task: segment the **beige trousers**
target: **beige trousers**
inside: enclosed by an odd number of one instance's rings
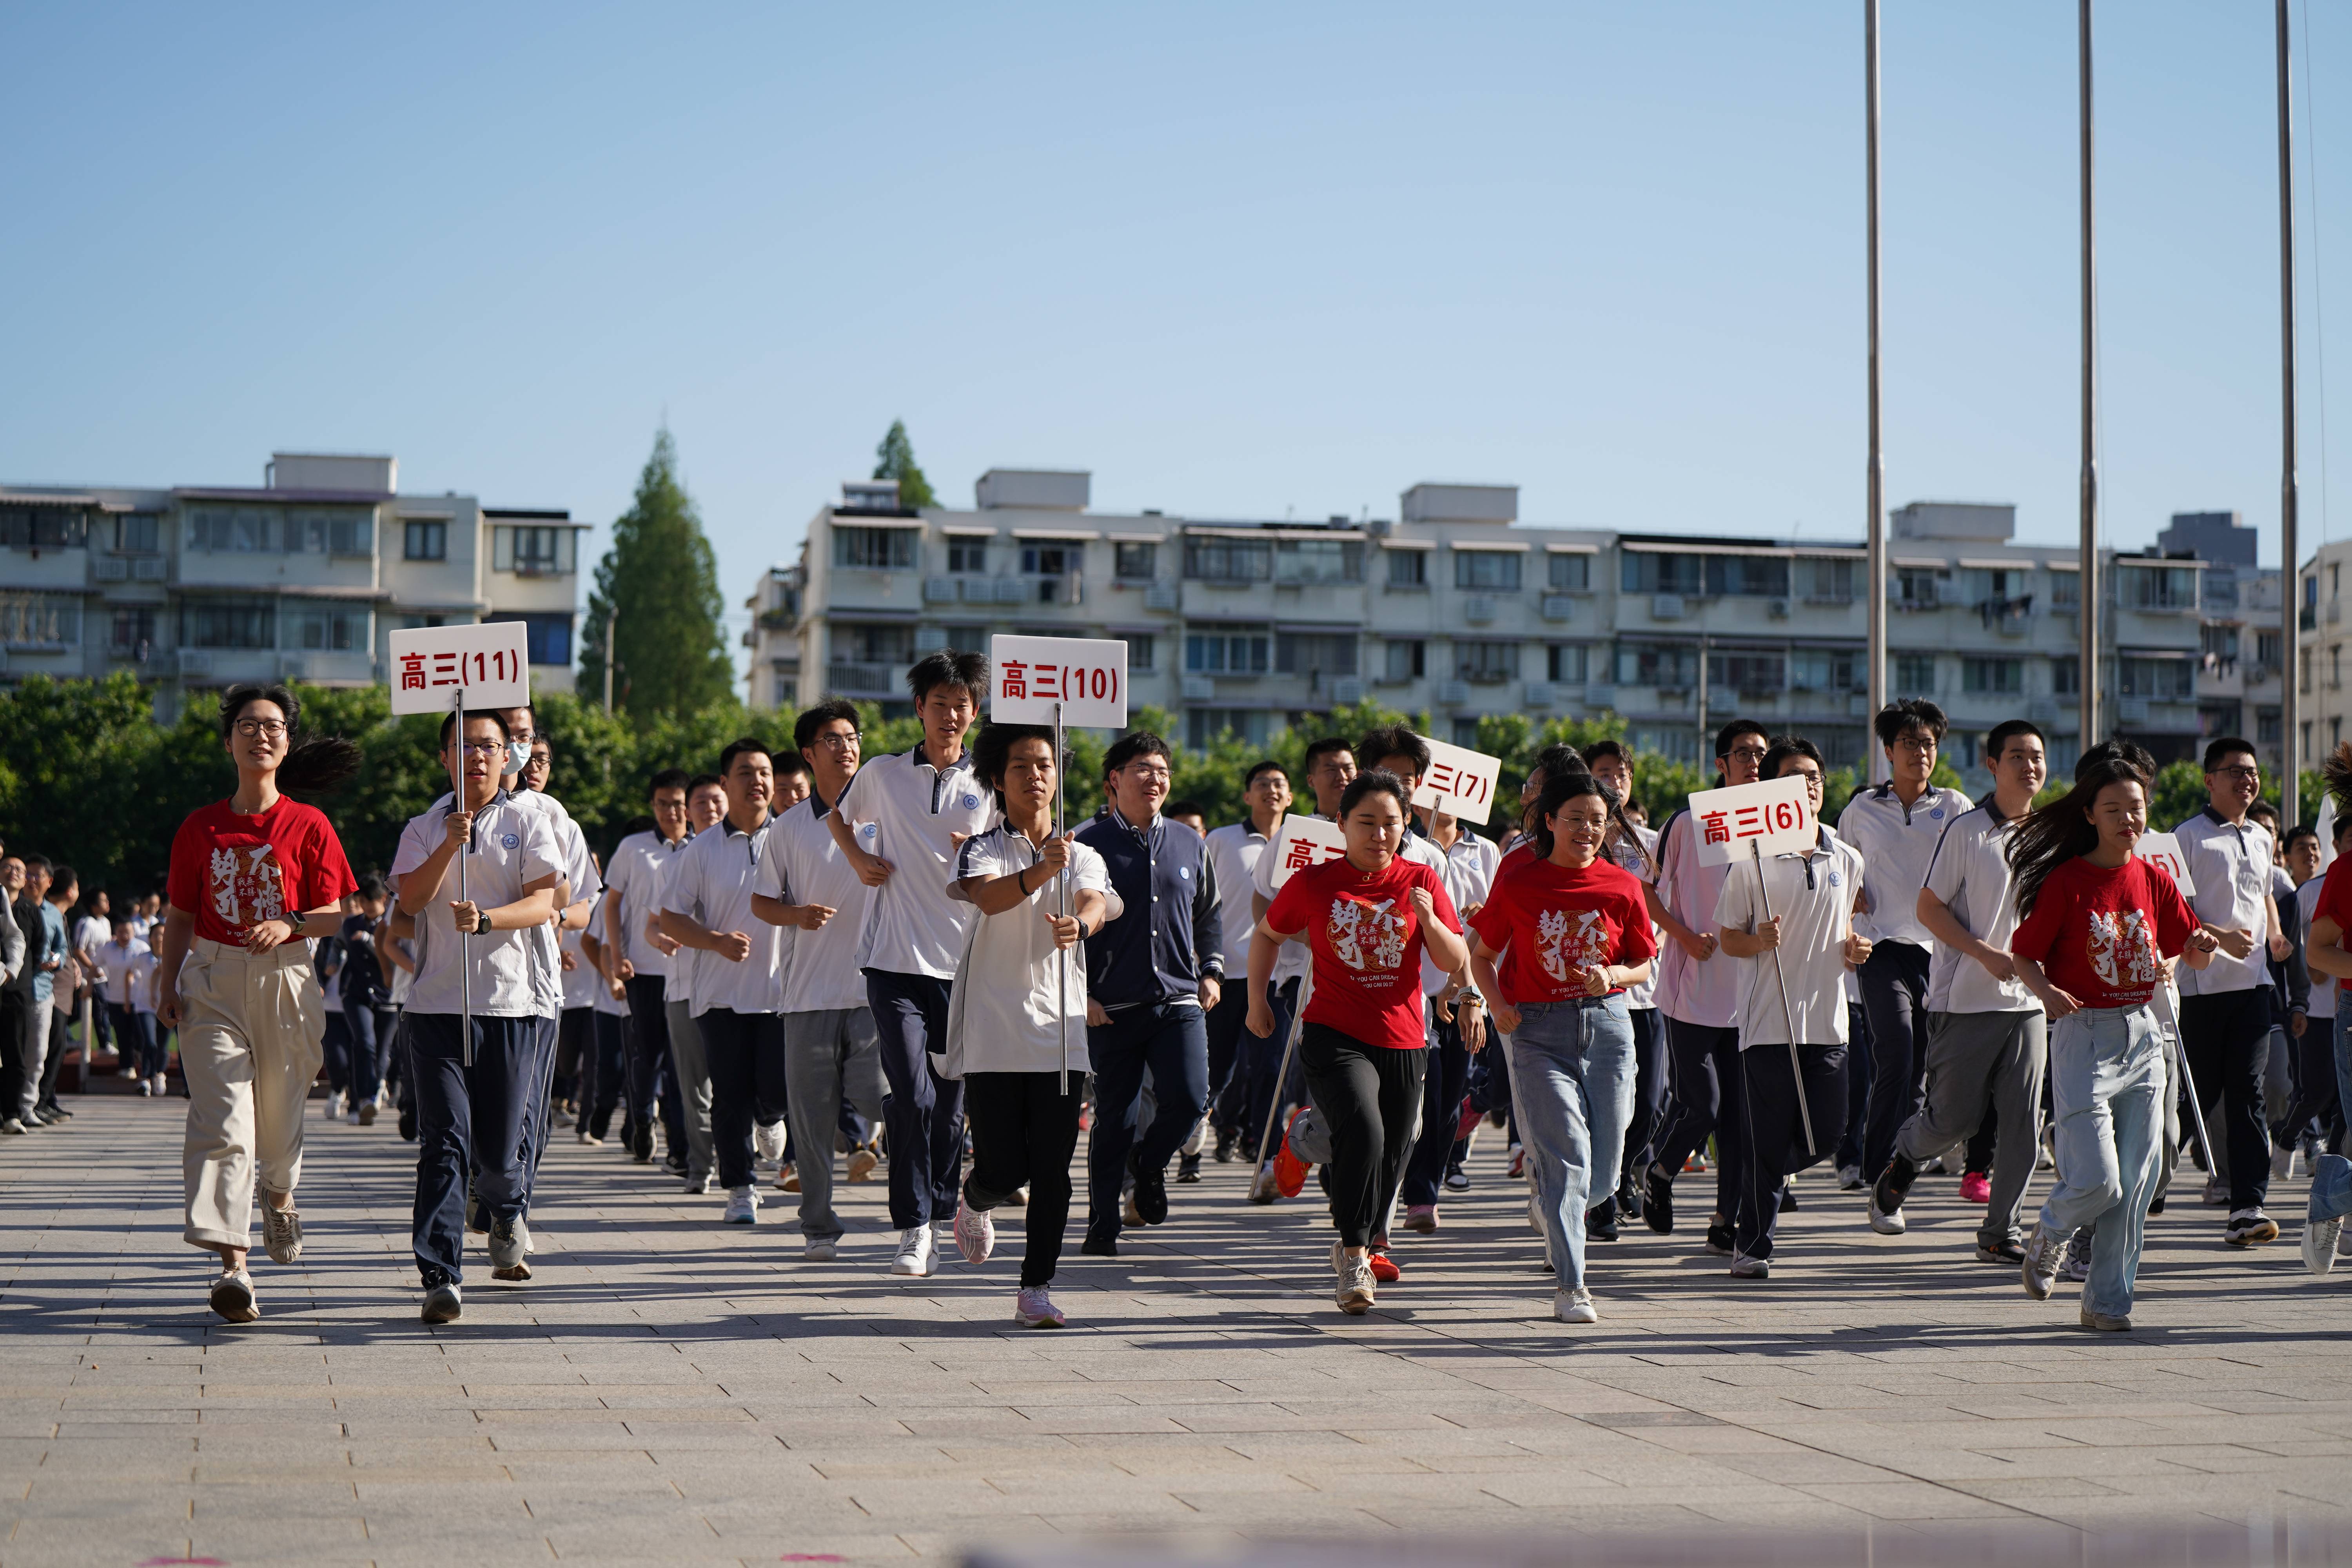
[[[292,1192],[299,1183],[306,1098],[323,1061],[324,1000],[306,941],[290,941],[261,956],[198,937],[180,974],[180,1053],[190,1098],[184,1142],[185,1240],[193,1246],[249,1247],[256,1179],[272,1192]]]

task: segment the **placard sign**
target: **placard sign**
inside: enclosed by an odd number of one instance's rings
[[[1759,852],[1764,856],[1809,851],[1816,841],[1818,821],[1805,779],[1794,776],[1690,794],[1689,806],[1699,865],[1716,865],[1748,860]]]
[[[1128,644],[1122,640],[995,636],[990,641],[992,721],[1051,725],[1058,700],[1065,726],[1121,728],[1128,723]]]
[[[527,626],[520,621],[394,630],[389,634],[389,679],[392,714],[449,712],[461,687],[468,709],[516,708],[530,702]]]
[[[1425,736],[1423,740],[1431,751],[1431,763],[1412,798],[1414,805],[1428,806],[1461,820],[1482,825],[1489,822],[1500,763],[1500,759]],[[1369,765],[1370,759],[1359,759],[1360,763]]]
[[[2160,866],[2170,874],[2185,899],[2196,896],[2196,886],[2186,864],[2185,857],[2175,835],[2169,832],[2147,832],[2140,837],[2134,846],[2135,856]]]
[[[1346,852],[1345,832],[1339,824],[1322,817],[1291,814],[1285,816],[1283,826],[1268,853],[1276,857],[1272,882],[1278,890],[1297,870],[1343,858]]]

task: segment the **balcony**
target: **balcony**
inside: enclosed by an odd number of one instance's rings
[[[177,651],[178,672],[184,679],[209,677],[213,672],[214,659],[212,651],[205,649],[182,648]]]
[[[1596,684],[1584,687],[1583,697],[1586,707],[1596,710],[1613,710],[1617,698],[1616,689],[1613,685]]]
[[[923,597],[926,604],[941,604],[956,602],[960,596],[957,579],[947,576],[929,576],[924,579]]]
[[[1543,619],[1554,622],[1568,622],[1573,618],[1574,598],[1565,594],[1546,595],[1540,601],[1540,613]]]
[[[1213,700],[1216,695],[1216,685],[1214,678],[1207,675],[1187,674],[1181,679],[1181,698],[1188,702],[1205,702]]]
[[[1652,595],[1650,612],[1653,618],[1660,620],[1680,620],[1689,613],[1685,595],[1677,594],[1659,593]]]
[[[900,687],[905,667],[892,664],[834,661],[827,664],[827,687],[829,690],[846,696],[876,696],[895,694]]]
[[[1467,705],[1471,700],[1470,687],[1467,681],[1459,679],[1442,680],[1435,683],[1435,700],[1440,706],[1459,707]]]
[[[1493,623],[1496,614],[1496,601],[1491,595],[1470,595],[1463,601],[1463,613],[1465,622],[1475,625],[1485,625]]]
[[[1354,677],[1341,677],[1331,681],[1329,687],[1332,701],[1341,705],[1351,705],[1363,701],[1365,689],[1363,679]]]
[[[1532,680],[1526,682],[1523,698],[1524,704],[1528,708],[1548,709],[1558,706],[1558,689],[1551,682]]]
[[[2014,598],[1991,597],[1981,601],[1975,606],[1984,628],[2008,636],[2022,636],[2031,630],[2033,598],[2029,595]]]
[[[1005,576],[994,578],[967,577],[959,580],[963,602],[969,604],[1021,604],[1028,601],[1030,595],[1028,580],[1019,577]]]
[[[1145,608],[1153,611],[1173,613],[1181,608],[1181,585],[1173,581],[1153,581],[1145,591]]]

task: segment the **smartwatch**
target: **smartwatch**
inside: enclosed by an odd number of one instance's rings
[[[474,934],[490,934],[492,928],[489,912],[486,910],[478,910],[478,921]]]

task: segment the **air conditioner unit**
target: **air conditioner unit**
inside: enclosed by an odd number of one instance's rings
[[[135,559],[131,563],[131,576],[133,581],[161,583],[166,579],[166,562],[159,557]]]
[[[1768,602],[1768,614],[1771,618],[1783,619],[1789,618],[1790,612],[1790,604],[1787,598],[1775,598]]]
[[[184,677],[209,677],[214,667],[211,650],[183,648],[178,650],[178,672]]]
[[[302,681],[311,679],[314,660],[308,655],[300,653],[280,654],[278,661],[279,679],[291,681]]]
[[[1585,687],[1583,694],[1585,705],[1589,708],[1596,710],[1613,710],[1617,691],[1612,684],[1595,684]]]
[[[1485,595],[1473,595],[1464,601],[1464,619],[1470,624],[1489,624],[1495,619],[1496,609],[1495,598]]]
[[[2028,706],[2028,716],[2034,722],[2043,724],[2054,723],[2058,716],[2058,704],[2055,697],[2037,697],[2030,700]]]
[[[127,559],[101,557],[93,562],[93,575],[96,581],[105,583],[121,583],[128,579],[130,563]]]
[[[1185,675],[1181,682],[1181,696],[1186,702],[1204,702],[1213,700],[1216,693],[1214,678],[1204,675]]]
[[[1340,704],[1354,704],[1362,701],[1364,694],[1364,683],[1360,678],[1341,678],[1333,681],[1331,690],[1333,700]]]
[[[1574,601],[1571,596],[1565,595],[1549,595],[1542,597],[1540,614],[1545,620],[1566,622],[1573,618]]]
[[[1028,584],[1025,579],[1014,575],[993,579],[994,601],[1000,604],[1019,604],[1026,601],[1029,595]]]
[[[1525,683],[1524,700],[1526,705],[1531,708],[1549,708],[1556,705],[1556,689],[1549,681],[1530,681]]]
[[[1672,620],[1684,618],[1687,612],[1685,597],[1682,595],[1660,593],[1653,595],[1650,613],[1654,619]]]
[[[1176,612],[1181,606],[1181,588],[1177,583],[1171,581],[1154,581],[1147,589],[1145,595],[1145,607],[1151,611]]]
[[[2118,719],[2122,723],[2146,725],[2149,719],[2149,702],[2146,698],[2126,697],[2120,700],[2118,706]]]
[[[924,580],[923,597],[927,603],[945,603],[953,602],[959,597],[957,582],[953,577],[931,576]]]
[[[1457,707],[1466,705],[1470,700],[1470,689],[1467,682],[1461,679],[1445,679],[1436,683],[1436,700],[1442,706]]]

